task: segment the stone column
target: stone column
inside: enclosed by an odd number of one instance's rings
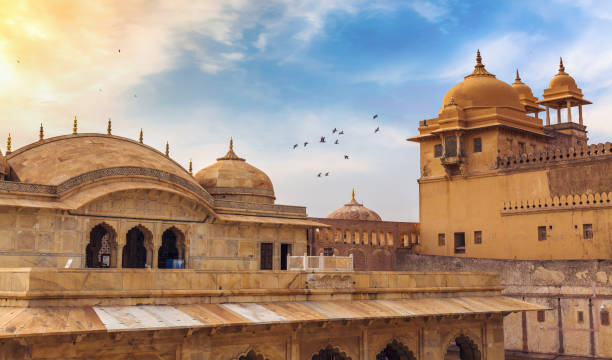
[[[557,109],[557,124],[560,124],[561,122],[561,111],[560,107],[558,108]]]
[[[370,358],[368,355],[369,350],[368,347],[368,331],[367,327],[366,327],[362,329],[362,332],[360,340],[360,360],[370,360]]]
[[[571,109],[571,101],[569,100],[567,100],[567,114],[568,122],[572,122]]]
[[[582,105],[579,105],[578,110],[579,108],[579,124],[582,125],[583,125],[583,120],[582,109]]]
[[[547,126],[550,125],[550,120],[549,107],[550,106],[546,105],[546,124]]]

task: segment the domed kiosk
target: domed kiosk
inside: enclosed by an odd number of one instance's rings
[[[196,181],[214,197],[218,199],[247,202],[266,204],[274,204],[275,198],[273,185],[269,177],[262,171],[246,162],[246,160],[236,155],[233,149],[233,139],[230,139],[229,149],[226,155],[217,159],[217,162],[199,171],[195,176]]]
[[[327,216],[327,218],[332,219],[357,220],[382,221],[381,217],[377,213],[361,204],[356,201],[355,196],[355,191],[353,188],[351,201],[340,208],[334,211]]]

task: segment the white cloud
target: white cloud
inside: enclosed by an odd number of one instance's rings
[[[438,22],[448,15],[450,10],[446,1],[440,1],[436,2],[419,0],[421,1],[414,1],[410,2],[409,7],[422,17],[431,22]]]

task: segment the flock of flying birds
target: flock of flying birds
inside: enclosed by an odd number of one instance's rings
[[[336,135],[337,137],[333,143],[333,144],[338,145],[340,144],[340,136],[344,134],[344,130],[339,129],[334,127],[332,131],[332,136]],[[330,171],[320,171],[316,176],[320,178],[324,176],[326,177],[330,175]],[[327,136],[320,136],[319,143],[327,143]],[[380,126],[377,126],[373,133],[376,134],[380,132]],[[306,148],[311,142],[305,141],[303,143],[303,148]],[[298,142],[291,147],[295,151],[299,146]],[[350,158],[349,154],[345,154],[344,157],[345,160],[349,160]],[[379,117],[377,113],[372,117],[375,121]]]

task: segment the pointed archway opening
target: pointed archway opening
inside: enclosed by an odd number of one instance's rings
[[[127,232],[126,237],[126,243],[123,248],[122,257],[122,268],[150,268],[152,263],[152,233],[142,225],[138,225]]]
[[[444,360],[481,360],[481,355],[480,351],[475,343],[468,337],[464,335],[460,335],[453,340],[449,346],[445,355]]]
[[[263,355],[259,354],[257,354],[254,350],[250,350],[246,355],[240,356],[238,360],[266,360]]]
[[[413,353],[405,346],[400,342],[394,339],[391,343],[387,344],[387,345],[380,353],[376,355],[376,360],[417,360]]]
[[[105,223],[100,223],[92,228],[89,237],[89,242],[86,248],[86,268],[102,268],[117,267],[117,252],[116,233],[112,227]]]
[[[158,251],[158,268],[167,269],[185,269],[185,238],[183,233],[175,227],[171,227],[162,233],[162,243]]]
[[[327,345],[325,348],[320,350],[317,354],[313,355],[312,360],[351,360],[351,357],[347,356],[346,353],[342,352],[337,348],[333,348],[331,345]]]

